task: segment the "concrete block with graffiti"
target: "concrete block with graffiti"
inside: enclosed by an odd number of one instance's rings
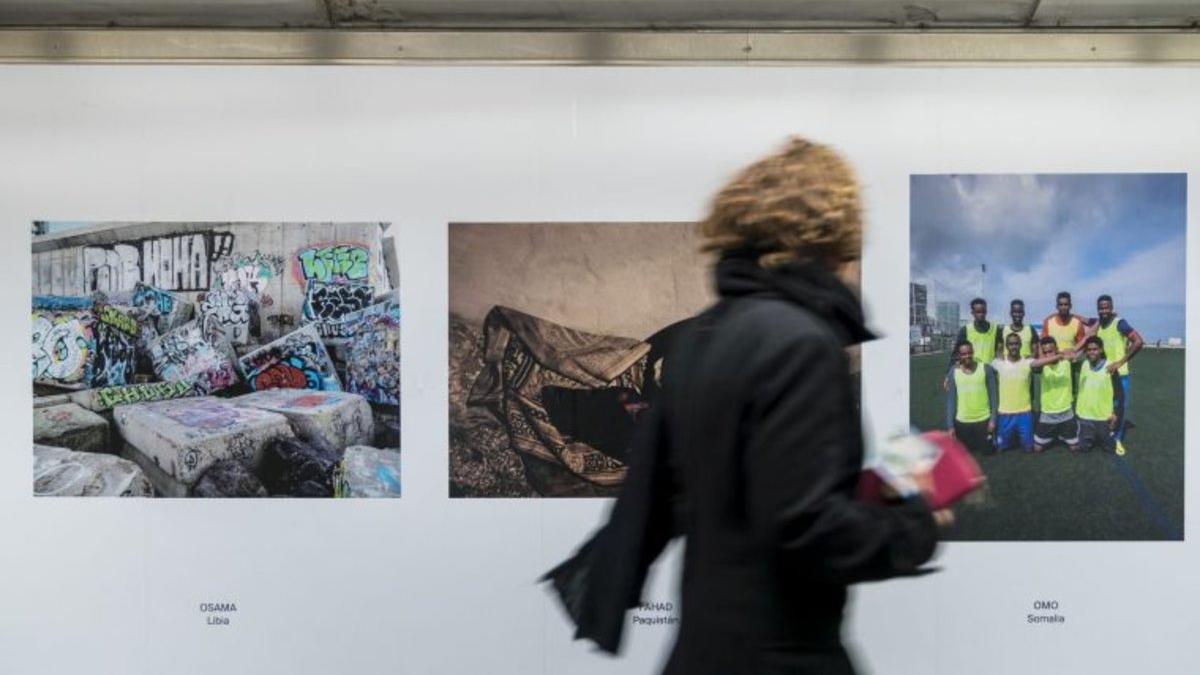
[[[352,338],[345,346],[346,376],[345,390],[364,396],[373,403],[399,406],[400,399],[400,308],[398,299],[394,297],[358,313],[350,319]]]
[[[314,323],[322,338],[346,338],[353,336],[353,322],[350,316],[371,304],[373,297],[372,287],[364,284],[330,283],[311,280],[307,282],[303,313],[303,320]]]
[[[371,283],[372,271],[370,248],[366,245],[354,242],[329,242],[306,247],[297,251],[293,263],[293,277],[304,286],[304,298],[301,311],[303,321],[315,324],[319,335],[324,338],[348,337],[348,316],[372,304],[376,287]]]
[[[193,304],[181,295],[137,281],[132,290],[117,291],[106,294],[108,303],[129,308],[130,312],[142,322],[151,324],[159,334],[168,332],[182,325],[191,319],[194,311]]]
[[[116,406],[196,396],[203,393],[196,386],[194,381],[185,379],[174,382],[153,382],[121,386],[94,388],[77,392],[70,395],[71,400],[81,406],[94,411],[102,411],[109,410]]]
[[[252,331],[257,334],[257,311],[251,297],[246,291],[237,289],[208,291],[200,296],[197,316],[203,332],[209,342],[215,344],[225,341],[233,345],[245,345],[251,342]]]
[[[32,375],[34,382],[70,389],[124,385],[133,381],[136,362],[136,345],[140,330],[139,321],[123,309],[105,304],[92,304],[91,299],[70,297],[42,296],[35,299],[32,314]]]
[[[82,388],[90,386],[92,378],[92,356],[95,349],[94,317],[91,310],[57,310],[35,309],[32,313],[32,376],[34,381],[66,388]]]
[[[206,339],[197,322],[193,321],[160,337],[148,346],[155,373],[158,378],[166,382],[191,381],[203,393],[212,393],[226,388],[238,382],[238,375],[230,354],[225,350],[213,345]]]
[[[100,305],[94,308],[95,321],[94,328],[94,349],[92,357],[90,386],[95,387],[119,386],[132,383],[136,364],[136,346],[140,333],[139,323],[131,314],[120,308],[110,305]]]
[[[291,427],[285,417],[268,411],[235,405],[214,397],[194,398],[120,406],[113,409],[115,425],[126,445],[125,452],[136,460],[162,495],[183,497],[209,466],[221,460],[236,459],[252,469],[257,466],[267,445],[280,437],[292,437]]]
[[[315,327],[310,324],[290,333],[275,341],[243,356],[239,361],[241,372],[252,389],[259,390],[278,388],[308,389],[334,391],[342,390],[333,362]]]
[[[329,391],[314,391],[306,389],[267,389],[231,399],[233,404],[267,410],[283,415],[288,419],[297,437],[308,442],[339,450],[350,445],[368,444],[372,441],[374,430],[371,407],[363,397],[355,394]]]
[[[73,451],[66,448],[41,445],[34,443],[33,448],[34,459],[33,470],[34,496],[92,497],[149,497],[153,495],[153,487],[141,469],[134,463],[113,455]]]
[[[77,451],[92,452],[109,452],[109,424],[104,418],[73,403],[62,404],[35,408],[33,416],[33,438],[35,443],[66,448]]]
[[[399,294],[396,290],[392,292],[376,296],[364,307],[344,315],[337,324],[338,328],[335,334],[322,336],[326,344],[341,348],[348,345],[353,341],[364,321],[372,316],[385,313],[391,313],[397,322],[399,321]]]
[[[362,498],[378,498],[399,497],[401,493],[401,477],[400,452],[366,446],[353,446],[346,449],[339,469],[335,495],[339,497]]]

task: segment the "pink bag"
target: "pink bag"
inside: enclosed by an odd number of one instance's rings
[[[949,507],[966,495],[982,486],[986,479],[978,465],[965,446],[945,431],[932,431],[921,434],[913,439],[921,444],[933,463],[931,470],[933,492],[924,496],[932,509],[937,510]],[[880,467],[868,467],[863,470],[858,487],[858,497],[867,502],[882,503],[888,500],[884,488],[895,483],[882,475]]]

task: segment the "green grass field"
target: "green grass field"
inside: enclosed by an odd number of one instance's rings
[[[958,541],[1065,540],[1182,540],[1184,509],[1184,424],[1185,350],[1145,350],[1132,360],[1130,421],[1136,426],[1126,431],[1124,458],[1096,451],[1071,454],[1059,443],[1039,455],[1015,450],[976,458],[988,479],[987,486],[955,508],[956,524],[945,538]],[[940,384],[947,367],[948,353],[910,357],[910,415],[913,426],[925,430],[944,428],[944,395]]]

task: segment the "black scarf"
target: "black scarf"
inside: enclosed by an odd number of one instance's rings
[[[796,261],[767,269],[758,264],[759,252],[747,249],[727,253],[719,261],[716,267],[717,292],[723,297],[729,298],[756,295],[771,295],[785,299],[809,310],[828,322],[842,335],[847,345],[858,344],[877,337],[865,326],[864,313],[858,297],[826,266],[817,262]]]

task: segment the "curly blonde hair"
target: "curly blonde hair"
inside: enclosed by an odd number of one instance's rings
[[[760,251],[759,263],[766,268],[798,260],[819,261],[833,266],[859,259],[861,251],[862,224],[859,188],[851,166],[830,147],[793,136],[780,152],[766,157],[745,168],[715,196],[708,215],[699,225],[703,251],[721,253],[736,250]]]

